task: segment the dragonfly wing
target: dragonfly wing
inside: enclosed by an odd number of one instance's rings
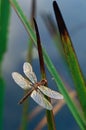
[[[51,104],[43,95],[38,89],[38,91],[34,90],[31,95],[31,96],[36,103],[45,108],[49,110],[53,109],[52,108],[52,105]]]
[[[23,66],[23,70],[25,74],[29,79],[32,83],[33,83],[37,82],[37,78],[34,72],[33,71],[32,66],[29,64],[31,63],[25,62]]]
[[[14,80],[19,86],[25,90],[27,90],[31,88],[32,88],[31,83],[27,80],[20,74],[16,72],[13,72],[12,75],[12,77]]]
[[[63,95],[62,95],[59,93],[55,91],[51,90],[51,89],[44,86],[39,86],[38,89],[39,87],[40,91],[46,95],[51,98],[58,99],[63,99]]]

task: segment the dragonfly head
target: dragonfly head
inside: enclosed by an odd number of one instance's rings
[[[46,85],[47,84],[47,80],[46,79],[42,79],[41,81],[41,85]]]

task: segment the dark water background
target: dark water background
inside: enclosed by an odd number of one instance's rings
[[[6,84],[5,98],[4,111],[4,130],[18,130],[21,120],[22,106],[18,105],[17,103],[19,100],[23,95],[23,90],[15,84],[11,76],[12,71],[17,71],[23,74],[22,67],[23,63],[25,62],[27,49],[28,49],[28,36],[24,28],[13,9],[12,10],[11,19],[10,23],[9,32],[8,47],[7,52],[4,58],[3,67],[3,73]],[[78,57],[81,68],[85,77],[86,77],[86,13],[85,15],[86,9],[86,1],[84,0],[80,1],[80,0],[73,1],[75,0],[70,1],[68,0],[58,0],[58,3],[69,32],[75,49]],[[72,88],[74,88],[73,82],[72,81],[68,73],[65,68],[63,61],[60,56],[60,55],[57,51],[57,50],[53,44],[53,42],[46,28],[40,15],[44,12],[45,13],[51,13],[54,19],[53,7],[52,6],[52,1],[47,0],[49,1],[44,0],[42,1],[38,0],[37,3],[37,22],[38,24],[41,37],[44,46],[57,69],[57,70],[64,78],[67,83],[69,83]],[[79,128],[69,110],[66,105],[65,105],[55,117],[56,125],[58,130],[79,130]],[[31,1],[29,2],[28,0],[26,1],[20,0],[19,2],[21,5],[26,15],[30,18],[30,9]],[[43,112],[40,114],[30,122],[28,128],[30,128],[30,130],[33,130],[36,125],[40,120],[43,116],[45,111],[44,109]],[[40,79],[39,63],[38,58],[34,58],[32,64],[33,67],[36,74],[38,78],[39,81]],[[53,87],[56,89],[55,85],[51,79],[52,78],[49,73],[50,72],[47,72],[47,76],[49,84],[50,85],[52,89]],[[36,103],[30,98],[29,97],[30,103],[29,110],[32,110],[36,105]],[[43,130],[47,130],[47,126],[46,128],[45,126]]]

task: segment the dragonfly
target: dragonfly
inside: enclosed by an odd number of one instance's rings
[[[23,69],[24,73],[26,76],[26,78],[25,78],[20,74],[18,72],[14,72],[12,73],[12,77],[17,84],[18,85],[23,89],[25,90],[29,90],[28,91],[24,97],[19,101],[19,104],[21,104],[29,97],[27,96],[31,96],[32,99],[38,104],[44,108],[49,110],[53,110],[51,109],[53,108],[51,104],[48,100],[48,99],[45,98],[45,95],[51,98],[58,99],[63,99],[63,95],[58,92],[55,91],[45,86],[45,84],[48,82],[46,81],[48,80],[44,79],[39,82],[37,82],[37,78],[35,73],[34,72],[32,67],[30,63],[26,62],[23,64]]]

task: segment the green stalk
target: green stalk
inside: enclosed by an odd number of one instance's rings
[[[66,58],[65,58],[67,62],[71,73],[74,81],[77,92],[77,94],[79,98],[80,104],[81,102],[81,107],[82,107],[85,118],[86,118],[86,86],[83,74],[82,74],[80,66],[78,62],[78,61],[73,45],[70,37],[65,24],[62,16],[58,6],[55,0],[53,3],[53,5],[54,9],[56,18],[58,25],[59,29],[62,42],[61,42],[63,46],[64,53]]]
[[[43,48],[43,51],[44,59],[48,69],[53,77],[54,77],[56,83],[59,89],[63,95],[66,102],[70,110],[78,124],[81,129],[81,130],[85,130],[86,128],[86,123],[84,119],[82,117],[78,111],[77,107],[75,106],[68,93],[65,86],[64,85],[58,73],[50,59],[47,54],[45,50]],[[24,25],[32,40],[33,40],[35,44],[36,46],[36,36],[27,19],[19,5],[16,0],[10,0],[11,3],[17,13]]]
[[[26,130],[28,125],[28,104],[29,106],[28,100],[26,100],[23,105],[22,119],[21,126],[21,130]],[[33,46],[33,42],[30,38],[29,40],[28,44],[29,43],[27,55],[26,60],[31,63],[32,59],[32,54]],[[31,12],[31,19],[30,17],[31,21],[30,19],[31,23],[30,21],[32,28],[34,28],[33,25],[33,17],[35,17],[36,9],[36,0],[32,0],[32,4],[31,7],[32,5]],[[24,94],[25,94],[28,92],[26,91]]]
[[[22,118],[21,123],[20,130],[27,130],[28,118],[28,100],[27,100],[23,103],[23,107]],[[25,92],[25,94],[26,94],[26,93]]]
[[[0,62],[2,62],[3,57],[5,52],[6,52],[7,47],[7,43],[8,29],[9,22],[10,8],[9,0],[1,0],[1,4],[0,11],[1,15],[0,13]]]
[[[0,0],[0,130],[4,129],[3,128],[3,114],[4,104],[4,100],[5,86],[4,81],[2,75],[2,71],[1,73],[2,69],[2,63],[4,55],[6,51],[7,45],[7,41],[8,29],[9,19],[10,5],[8,0]]]

